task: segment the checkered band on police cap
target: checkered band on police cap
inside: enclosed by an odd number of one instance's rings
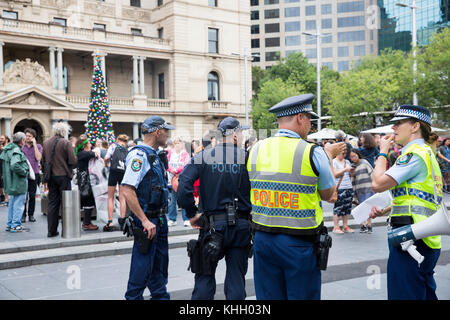
[[[301,105],[293,106],[292,106],[287,109],[281,110],[281,111],[276,113],[277,118],[294,115],[299,113],[313,111],[312,104],[299,104]]]
[[[398,120],[396,118],[406,117],[409,118],[413,118],[423,122],[431,126],[431,115],[429,109],[425,107],[412,105],[401,105],[395,114],[393,119],[390,121],[394,121]]]

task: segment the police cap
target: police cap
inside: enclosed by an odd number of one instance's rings
[[[313,113],[312,102],[315,96],[312,94],[302,94],[304,95],[293,96],[285,99],[269,109],[268,111],[276,114],[277,118],[295,115],[299,113],[309,113],[313,119],[319,119],[318,115],[314,112]]]
[[[175,129],[175,127],[171,125],[168,124],[162,117],[158,116],[149,116],[143,123],[141,126],[142,134],[151,133],[157,130],[164,129],[171,130]]]
[[[239,121],[236,119],[232,117],[226,117],[219,123],[218,128],[219,132],[223,135],[221,136],[227,136],[238,130],[243,130],[250,129],[250,126],[246,125],[241,125]]]
[[[421,121],[431,126],[431,114],[428,108],[422,106],[412,105],[401,105],[394,115],[394,117],[389,121],[394,122],[401,120],[411,118]]]

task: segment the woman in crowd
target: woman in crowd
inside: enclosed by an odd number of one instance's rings
[[[188,153],[185,149],[185,144],[179,137],[173,140],[174,145],[173,149],[169,149],[168,156],[169,167],[168,170],[169,173],[168,178],[169,185],[171,185],[170,192],[170,199],[168,211],[169,222],[168,223],[169,226],[175,226],[177,217],[177,194],[176,190],[178,185],[177,178],[184,168],[189,161],[190,157]],[[186,213],[184,209],[182,209],[182,217],[184,222],[184,226],[189,227],[190,225],[189,219],[186,217]]]
[[[98,226],[91,224],[91,215],[93,210],[95,206],[95,200],[92,192],[92,188],[90,183],[89,174],[88,164],[90,159],[100,156],[91,151],[91,143],[86,135],[83,134],[77,139],[75,153],[78,159],[77,164],[77,182],[80,192],[81,208],[84,214],[83,217],[83,222],[82,226],[83,230],[88,231],[97,230]]]
[[[442,146],[438,148],[439,152],[437,154],[441,169],[443,177],[443,191],[446,193],[450,193],[450,138],[448,137],[444,139]]]
[[[372,176],[373,168],[367,160],[363,159],[360,153],[356,150],[352,149],[350,153],[350,157],[352,162],[355,169],[352,175],[352,181],[354,193],[358,203],[359,204],[363,202],[374,194],[372,187]],[[366,224],[364,222],[361,226],[360,231],[362,233],[372,233],[371,219],[369,218]]]
[[[115,201],[115,195],[118,184],[119,188],[120,217],[118,221],[121,228],[123,227],[126,211],[126,201],[121,184],[125,171],[125,162],[128,152],[128,141],[129,137],[125,134],[120,134],[117,138],[115,143],[110,146],[104,159],[105,161],[105,167],[110,162],[110,171],[108,181],[108,221],[103,230],[107,232],[114,231],[113,222],[112,224]]]
[[[348,219],[351,212],[353,196],[353,188],[350,173],[353,170],[349,161],[345,159],[346,152],[342,152],[335,158],[333,160],[334,175],[338,182],[338,198],[335,204],[333,209],[334,227],[333,232],[337,234],[342,234],[345,232],[351,233],[355,231],[348,226]],[[343,230],[340,229],[339,224],[339,218],[342,217],[343,223]]]
[[[360,137],[361,145],[363,146],[358,149],[358,150],[364,159],[365,159],[369,162],[372,167],[374,167],[375,163],[375,159],[377,158],[379,151],[376,144],[374,137],[369,133],[362,133]]]

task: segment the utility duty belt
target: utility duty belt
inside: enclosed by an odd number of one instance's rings
[[[167,214],[168,212],[168,207],[166,206],[158,209],[150,210],[150,209],[145,212],[146,217],[150,219],[151,218],[158,218],[163,216]]]
[[[230,225],[235,225],[236,220],[239,219],[243,219],[248,220],[249,216],[250,215],[246,212],[238,211],[233,211],[231,208],[227,211],[223,211],[226,213],[214,214],[209,214],[209,216],[206,212],[210,225],[212,225],[217,221],[227,221],[229,226]]]

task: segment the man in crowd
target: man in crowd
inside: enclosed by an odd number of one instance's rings
[[[60,234],[57,232],[59,215],[62,197],[62,191],[67,190],[71,190],[71,179],[73,175],[72,170],[77,161],[75,154],[75,151],[70,141],[64,138],[64,137],[68,135],[70,127],[67,123],[61,122],[57,122],[53,127],[54,136],[46,140],[44,144],[42,157],[44,165],[51,161],[51,166],[50,179],[48,182],[48,187],[49,191],[48,196],[49,201],[48,206],[47,220],[48,224],[48,237],[54,237]]]
[[[23,211],[27,190],[27,177],[29,173],[29,167],[25,155],[21,149],[25,142],[25,134],[22,132],[16,132],[13,137],[13,142],[4,147],[0,159],[3,160],[3,172],[5,192],[9,195],[10,199],[8,210],[8,219],[6,229],[6,231],[15,232],[20,232],[25,231],[21,224],[21,218]]]
[[[40,183],[39,168],[39,162],[42,158],[42,146],[36,142],[36,131],[28,127],[25,131],[26,138],[24,146],[23,145],[22,150],[29,162],[34,172],[35,179],[28,178],[28,200],[25,201],[25,205],[22,217],[22,223],[26,222],[27,208],[28,210],[28,217],[30,222],[34,222],[36,221],[34,217],[35,205],[36,191]]]

